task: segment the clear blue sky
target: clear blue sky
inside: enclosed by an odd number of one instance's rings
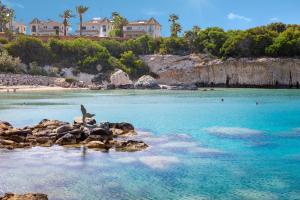
[[[66,9],[71,9],[75,12],[76,5],[85,5],[90,8],[84,18],[86,20],[95,17],[109,17],[113,11],[117,11],[130,20],[145,19],[155,17],[162,25],[162,33],[165,37],[169,35],[169,30],[168,15],[172,13],[178,14],[184,31],[189,29],[194,25],[198,25],[203,28],[213,26],[218,26],[227,29],[244,29],[277,21],[288,23],[300,23],[300,0],[1,0],[16,10],[16,20],[24,22],[28,24],[34,17],[45,19],[62,20],[57,16]],[[74,30],[79,20],[76,18],[72,20],[72,29]]]

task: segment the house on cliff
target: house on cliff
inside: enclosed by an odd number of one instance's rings
[[[144,35],[148,35],[153,37],[154,38],[159,38],[161,35],[161,26],[156,19],[152,18],[148,19],[150,20],[141,20],[130,22],[125,26],[123,28],[124,37],[127,38],[135,38]]]
[[[63,36],[64,34],[64,27],[63,23],[58,22],[50,20],[40,20],[36,18],[30,22],[30,34],[34,36]],[[69,31],[69,30],[68,26],[67,29],[67,35]]]
[[[82,34],[83,36],[102,37],[108,37],[109,32],[112,30],[112,21],[107,18],[93,18],[92,20],[85,22],[83,22],[82,27]],[[76,33],[79,34],[80,30],[80,28],[78,25],[78,30],[76,30]]]

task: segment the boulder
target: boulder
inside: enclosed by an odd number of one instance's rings
[[[110,78],[111,84],[115,85],[117,87],[122,87],[133,86],[133,82],[130,79],[128,75],[128,74],[123,71],[119,69],[120,70],[118,70],[112,74]]]
[[[120,123],[109,123],[109,128],[120,129],[124,131],[126,133],[130,131],[134,131],[134,126],[131,124],[126,122],[122,122]]]
[[[0,121],[0,131],[3,131],[13,128],[11,124],[7,122],[3,121]]]
[[[134,88],[139,89],[160,89],[160,87],[157,82],[154,78],[148,75],[143,75],[145,76],[140,77],[134,85]]]
[[[103,142],[99,141],[92,141],[86,144],[87,149],[88,148],[101,149],[106,149],[107,147]]]
[[[34,194],[30,193],[29,194],[19,195],[11,193],[7,193],[3,196],[5,197],[0,197],[0,200],[48,200],[48,199],[47,195],[38,193]]]
[[[95,119],[93,118],[87,118],[85,119],[86,123],[86,124],[93,125],[95,125],[97,123]],[[82,119],[82,117],[76,117],[74,120],[74,124],[78,124],[82,125],[83,124]]]
[[[72,126],[67,124],[68,125],[63,125],[59,127],[56,129],[56,133],[59,134],[67,132],[72,130],[74,128]]]
[[[89,135],[90,140],[92,138],[96,138],[100,140],[100,141],[104,141],[105,142],[113,139],[113,134],[110,130],[99,128],[94,128],[94,129],[90,131],[90,137]],[[97,137],[94,137],[95,136]]]
[[[69,133],[67,133],[67,134],[63,136],[56,141],[56,144],[61,145],[69,145],[76,144],[76,137],[73,135]]]
[[[117,151],[122,151],[131,152],[140,151],[145,149],[148,148],[148,145],[141,141],[129,140],[127,141],[117,141],[115,145],[115,147]]]
[[[15,135],[23,137],[27,137],[25,136],[32,134],[32,131],[29,129],[11,129],[9,130],[8,130],[3,133],[2,134],[3,137],[10,137]]]

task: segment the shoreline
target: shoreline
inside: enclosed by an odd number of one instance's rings
[[[67,88],[56,86],[40,86],[22,85],[17,85],[15,86],[0,86],[0,93],[10,93],[27,92],[40,92],[57,91],[63,91],[80,90],[88,90],[88,88]]]
[[[98,89],[98,90],[87,88],[69,87],[69,88],[57,86],[43,86],[21,85],[17,85],[15,86],[0,86],[0,94],[7,93],[38,92],[45,92],[66,91],[95,91],[116,90],[133,90],[129,88],[128,89],[124,88],[106,89]],[[255,86],[257,87],[251,86],[233,86],[229,87],[223,86],[217,86],[211,87],[207,86],[194,88],[193,89],[185,88],[172,88],[172,86],[168,86],[169,88],[164,87],[167,85],[162,85],[160,86],[164,86],[159,89],[133,89],[136,90],[147,90],[178,91],[213,91],[217,89],[266,89],[275,90],[282,89],[297,90],[300,88],[280,87],[271,87],[269,86],[261,87]]]

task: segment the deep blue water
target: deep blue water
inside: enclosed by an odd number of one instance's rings
[[[47,193],[51,199],[181,199],[185,200],[190,199],[272,199],[300,199],[300,90],[229,89],[217,89],[213,91],[135,91],[69,92],[0,94],[0,119],[8,121],[18,127],[37,123],[44,118],[57,119],[71,122],[75,117],[80,115],[80,104],[84,104],[89,112],[96,114],[97,121],[125,121],[133,123],[140,132],[140,138],[151,146],[147,151],[134,153],[113,152],[105,153],[89,150],[85,152],[81,149],[69,149],[60,147],[46,148],[36,148],[25,150],[0,150],[0,195],[6,192],[40,192]]]

